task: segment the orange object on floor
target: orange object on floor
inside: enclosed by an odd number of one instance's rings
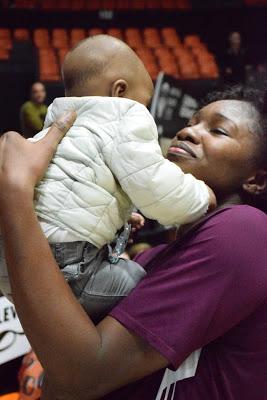
[[[41,386],[43,379],[44,372],[42,367],[33,351],[25,355],[23,359],[21,369],[20,368],[18,379],[19,377],[20,388],[19,397],[12,399],[4,399],[7,400],[39,400],[41,396]]]
[[[19,393],[11,393],[9,394],[5,394],[7,395],[0,396],[0,400],[19,400]]]

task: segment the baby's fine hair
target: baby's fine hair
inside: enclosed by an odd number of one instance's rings
[[[98,79],[113,68],[116,63],[116,73],[124,71],[124,75],[131,76],[136,76],[142,63],[135,52],[125,43],[119,39],[108,35],[101,34],[89,37],[81,41],[68,52],[64,61],[62,68],[62,76],[66,94],[71,95],[73,91],[77,92],[78,91],[84,92],[84,86],[89,82]]]
[[[99,77],[104,71],[106,64],[103,57],[98,57],[94,51],[94,44],[97,45],[97,41],[102,38],[109,41],[109,36],[105,35],[97,35],[82,40],[71,49],[67,55],[64,61],[62,69],[62,74],[64,86],[66,91],[69,92],[75,87],[79,87],[83,85],[87,80]],[[80,68],[71,68],[67,67],[68,61],[71,55],[75,56],[75,52],[79,60],[79,51],[85,52],[88,59],[88,64],[87,62],[86,67],[82,64]]]

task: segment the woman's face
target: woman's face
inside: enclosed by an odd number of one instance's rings
[[[177,133],[171,144],[167,156],[169,160],[174,162],[186,173],[191,173],[197,178],[203,180],[206,184],[212,188],[217,196],[223,196],[237,193],[245,181],[255,170],[255,157],[257,149],[256,137],[250,132],[251,120],[251,112],[248,104],[235,100],[222,100],[211,103],[204,107],[193,116],[186,127]]]

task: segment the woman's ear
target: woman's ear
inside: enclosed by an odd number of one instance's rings
[[[125,97],[126,93],[128,89],[128,85],[127,81],[123,80],[124,79],[119,79],[112,84],[111,89],[111,97]]]
[[[267,191],[267,171],[263,170],[258,170],[255,174],[249,178],[243,183],[242,188],[248,193],[254,195],[260,194]]]

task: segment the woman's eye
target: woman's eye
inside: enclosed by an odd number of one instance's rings
[[[220,128],[214,128],[210,131],[216,134],[221,135],[229,136],[228,132]]]

